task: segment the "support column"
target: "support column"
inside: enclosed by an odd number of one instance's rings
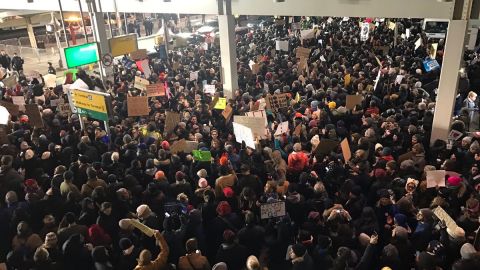
[[[100,57],[99,65],[99,69],[102,79],[113,74],[113,70],[112,67],[104,67],[101,61],[102,57],[106,54],[110,53],[110,50],[107,37],[104,20],[103,13],[98,11],[97,5],[95,0],[88,0],[87,2],[92,24],[92,30],[95,40],[98,44],[99,50],[99,59]]]
[[[233,15],[218,15],[219,28],[220,34],[221,69],[221,74],[222,78],[224,94],[228,99],[233,98],[233,94],[238,88],[238,83],[237,60],[235,38],[235,19]]]
[[[468,21],[466,20],[450,20],[447,33],[445,47],[437,97],[431,137],[431,143],[438,139],[447,140],[452,119],[453,111],[458,88],[459,72],[463,58],[465,38]]]
[[[31,18],[27,16],[25,16],[25,20],[27,25],[27,30],[30,42],[31,47],[35,49],[37,49],[37,42],[35,36],[35,35],[31,21]]]

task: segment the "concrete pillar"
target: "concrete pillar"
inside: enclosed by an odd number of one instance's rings
[[[465,38],[468,22],[467,20],[450,20],[447,33],[444,53],[438,92],[433,123],[431,139],[431,143],[438,139],[447,140],[452,119],[454,106],[458,88],[459,72],[463,58]]]
[[[107,36],[105,27],[105,23],[103,13],[98,11],[98,8],[96,4],[95,0],[88,0],[87,2],[92,24],[92,28],[94,39],[98,44],[99,50],[99,57],[100,59],[99,68],[102,79],[108,76],[113,75],[113,71],[112,67],[104,67],[101,61],[102,57],[106,54],[110,54],[110,50]]]
[[[224,94],[228,98],[232,98],[234,93],[238,88],[237,58],[236,52],[235,35],[235,19],[233,15],[218,15],[220,38],[221,66],[222,69],[221,72]]]
[[[31,18],[27,16],[25,16],[25,20],[27,25],[27,30],[30,42],[31,47],[35,49],[37,49],[37,42],[35,36],[35,35],[31,21]]]

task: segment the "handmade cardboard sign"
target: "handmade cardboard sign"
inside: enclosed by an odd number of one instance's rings
[[[301,47],[297,47],[296,52],[296,58],[308,58],[310,54],[311,50],[312,49]]]
[[[363,97],[364,96],[358,95],[347,95],[346,100],[346,107],[348,110],[352,110],[355,106],[362,103]]]
[[[214,109],[218,109],[223,110],[226,108],[227,102],[226,98],[218,98],[218,100],[214,106]]]
[[[2,106],[6,108],[10,114],[10,115],[15,116],[19,114],[19,106],[9,102],[3,101],[0,100],[0,106]]]
[[[322,139],[316,149],[314,150],[322,154],[329,154],[334,150],[335,150],[339,143],[337,141],[326,139]]]
[[[37,104],[26,104],[25,107],[26,113],[29,118],[29,122],[32,123],[30,124],[37,128],[43,128],[44,126],[43,120]]]
[[[267,95],[266,102],[266,108],[274,111],[278,111],[278,109],[288,107],[288,103],[289,95],[287,94],[276,94],[274,95]]]
[[[147,50],[145,49],[141,49],[130,53],[130,58],[132,58],[134,60],[142,60],[147,58]]]
[[[265,123],[263,118],[256,117],[252,117],[235,115],[234,117],[234,121],[235,123],[240,124],[251,129],[253,134],[254,139],[255,138],[259,138],[264,139],[267,137],[267,130],[265,127]]]
[[[289,50],[288,41],[276,40],[276,50],[280,51],[284,51],[288,52]]]
[[[350,160],[352,155],[351,156],[351,152],[349,144],[347,139],[345,138],[341,143],[342,155],[343,153],[344,161],[346,162]]]
[[[147,97],[164,96],[165,96],[165,92],[164,85],[161,83],[157,83],[155,84],[151,84],[146,86],[146,89]]]
[[[448,233],[453,237],[454,237],[454,233],[458,226],[456,223],[442,207],[438,206],[438,207],[433,210],[433,211],[435,215],[440,220],[444,222],[447,227],[447,233]]]
[[[149,115],[150,111],[150,107],[148,105],[148,97],[146,96],[138,96],[132,97],[128,96],[127,99],[127,103],[128,115],[129,117],[138,116],[142,116]]]
[[[146,91],[146,87],[151,84],[150,83],[147,79],[142,78],[138,76],[135,77],[134,86],[135,88],[144,91]]]
[[[165,126],[164,131],[168,133],[172,132],[180,121],[181,119],[181,117],[179,113],[178,113],[167,111],[166,114]]]
[[[19,110],[25,112],[25,99],[23,95],[21,96],[12,96],[13,105],[14,104],[19,106]]]
[[[222,115],[225,119],[227,123],[231,117],[233,112],[233,108],[229,105],[231,104],[227,104],[226,108],[223,110]]]
[[[196,72],[190,72],[190,73],[189,77],[190,81],[196,81],[198,78],[198,71],[194,71]]]
[[[210,151],[192,150],[192,154],[195,161],[199,161],[210,162],[212,157]]]
[[[187,145],[185,138],[180,140],[176,141],[170,146],[170,152],[173,154],[177,154],[179,152],[183,152]]]
[[[287,121],[280,123],[277,128],[275,133],[273,134],[276,136],[286,133],[288,133],[289,129],[289,122]]]

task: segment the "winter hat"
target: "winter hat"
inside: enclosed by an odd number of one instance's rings
[[[128,249],[133,245],[130,239],[128,238],[121,238],[119,242],[119,246],[121,250],[125,250]]]
[[[292,246],[292,250],[296,257],[302,257],[304,256],[306,252],[306,247],[302,244],[298,244],[298,243]]]
[[[220,216],[224,216],[231,213],[231,208],[228,202],[226,201],[221,201],[218,205],[216,209],[217,214]]]
[[[169,150],[170,146],[169,142],[167,141],[162,141],[161,146],[161,148],[165,150]]]
[[[452,176],[447,179],[447,181],[448,185],[454,187],[459,186],[462,181],[462,178],[458,176]]]
[[[208,183],[206,179],[204,178],[200,178],[198,182],[198,186],[201,188],[206,188],[208,185]]]
[[[184,179],[185,178],[185,174],[181,171],[177,171],[175,175],[175,179],[178,181],[180,181]]]
[[[201,169],[197,172],[197,176],[201,178],[206,178],[208,175],[206,170],[205,169]]]
[[[402,227],[407,228],[408,226],[407,221],[407,217],[403,214],[399,214],[401,213],[394,215],[394,220],[397,225]]]
[[[234,197],[235,194],[232,188],[230,187],[226,187],[223,189],[223,193],[226,198],[230,198]]]
[[[379,150],[379,149],[383,149],[383,147],[380,143],[376,143],[375,146],[375,152]]]
[[[472,256],[476,253],[477,253],[476,249],[474,247],[471,243],[466,243],[464,244],[463,244],[460,250],[460,252],[462,259],[468,259],[472,258]]]
[[[227,265],[223,262],[220,262],[216,264],[212,267],[212,270],[228,270],[228,269]]]
[[[165,178],[165,173],[162,171],[160,170],[156,172],[155,175],[155,180],[164,180]]]
[[[330,109],[332,110],[336,108],[336,102],[332,101],[328,103],[329,110]]]

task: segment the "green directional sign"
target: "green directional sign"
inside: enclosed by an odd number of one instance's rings
[[[78,67],[80,66],[89,64],[97,62],[99,60],[98,51],[98,47],[96,42],[88,43],[76,46],[70,47],[64,49],[65,57],[68,68]]]

